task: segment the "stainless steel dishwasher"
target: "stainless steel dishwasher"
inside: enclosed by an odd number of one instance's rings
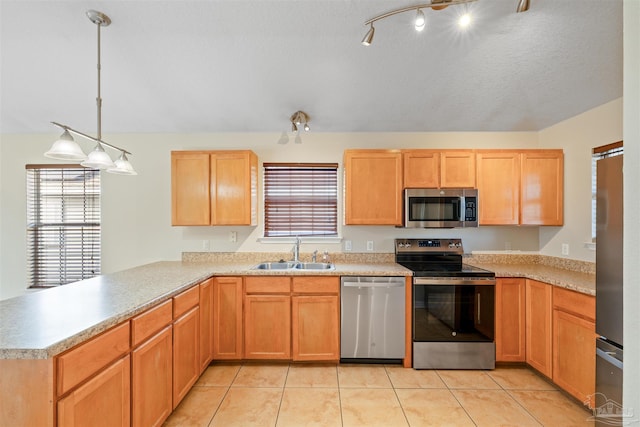
[[[341,361],[382,362],[397,361],[405,358],[405,277],[372,276],[360,277],[350,277],[346,276],[341,278]]]

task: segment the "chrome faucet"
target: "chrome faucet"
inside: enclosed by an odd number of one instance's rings
[[[317,262],[317,256],[318,250],[314,250],[314,252],[312,254],[312,261],[313,263]]]
[[[293,261],[295,262],[299,262],[299,252],[301,241],[299,237],[297,235],[296,238],[295,243],[292,249],[294,257]]]

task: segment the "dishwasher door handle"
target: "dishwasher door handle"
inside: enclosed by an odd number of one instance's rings
[[[404,287],[405,284],[402,282],[382,282],[378,283],[370,282],[343,282],[341,286],[346,287],[371,288],[378,288],[382,287],[389,288],[397,288]]]

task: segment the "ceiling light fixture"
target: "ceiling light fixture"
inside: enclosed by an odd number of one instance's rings
[[[528,0],[519,0],[516,12],[519,13],[524,12],[529,10],[530,5],[530,1]]]
[[[417,31],[423,31],[426,25],[426,19],[424,13],[421,9],[418,9],[417,12],[414,24]]]
[[[467,12],[460,16],[458,20],[458,24],[461,28],[465,28],[469,26],[472,20],[471,14]]]
[[[397,9],[380,15],[368,20],[363,24],[370,25],[370,28],[363,39],[362,44],[369,47],[373,40],[374,30],[373,23],[394,15],[410,11],[416,11],[416,17],[414,23],[415,28],[417,31],[421,31],[425,28],[426,20],[422,9],[430,8],[434,10],[441,10],[449,6],[470,3],[478,0],[432,0],[432,3],[421,4]],[[524,2],[528,0],[520,0]]]
[[[302,142],[299,130],[303,128],[305,132],[310,130],[308,123],[310,120],[309,115],[303,111],[299,110],[292,114],[290,118],[291,126],[291,132],[295,134],[294,142],[297,144],[303,143]],[[278,144],[287,144],[289,141],[289,136],[283,131],[278,141],[277,140]]]
[[[101,125],[101,113],[102,101],[100,89],[101,81],[101,55],[100,31],[102,26],[107,26],[111,24],[111,19],[103,13],[93,10],[86,11],[88,18],[97,26],[97,96],[96,100],[97,106],[97,137],[93,137],[78,131],[68,126],[55,122],[51,122],[65,131],[44,155],[50,158],[61,160],[81,161],[81,166],[101,169],[105,169],[110,173],[128,175],[138,175],[127,158],[127,154],[132,155],[129,151],[110,144],[102,140]],[[96,143],[94,150],[87,157],[80,147],[74,140],[70,133],[83,137]],[[120,156],[114,163],[104,149],[105,146],[116,151],[120,152]]]

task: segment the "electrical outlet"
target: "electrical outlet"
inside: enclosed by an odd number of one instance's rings
[[[561,247],[562,256],[563,255],[569,255],[569,244],[565,243],[563,243]]]
[[[374,249],[374,242],[372,241],[367,241],[366,246],[367,251],[373,251]]]
[[[352,249],[352,241],[350,240],[345,240],[344,245],[344,250],[347,251],[351,251]]]
[[[237,242],[237,232],[235,231],[230,231],[229,234],[229,241],[232,242]]]

